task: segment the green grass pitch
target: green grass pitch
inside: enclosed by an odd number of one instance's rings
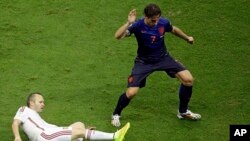
[[[202,115],[202,120],[197,122],[176,119],[178,103],[178,81],[170,78],[163,72],[154,73],[148,79],[146,88],[141,89],[136,97],[122,113],[122,123],[131,122],[131,127],[126,136],[126,141],[229,141],[229,124],[250,124],[250,94],[250,71],[249,8],[250,2],[246,0],[211,0],[207,1],[197,0],[114,0],[0,0],[0,140],[5,141],[13,140],[11,125],[14,116],[18,107],[25,104],[27,94],[37,91],[43,93],[46,101],[46,107],[42,115],[48,122],[59,125],[66,126],[76,121],[82,121],[88,126],[96,126],[98,130],[112,132],[117,130],[110,123],[111,114],[119,96],[126,88],[126,82],[136,54],[137,45],[134,37],[119,41],[114,38],[115,30],[126,21],[128,12],[133,8],[137,8],[138,18],[143,16],[143,7],[150,2],[155,2],[161,7],[163,16],[168,17],[174,25],[179,27],[188,34],[195,38],[195,44],[191,45],[172,35],[167,35],[166,40],[170,53],[190,70],[195,78],[194,91],[190,105],[190,109]],[[22,132],[23,141],[28,140]]]

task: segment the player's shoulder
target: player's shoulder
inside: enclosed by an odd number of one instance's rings
[[[18,111],[20,112],[24,112],[30,109],[26,106],[22,106],[20,107],[19,107]]]
[[[144,24],[144,18],[139,18],[141,19],[138,19],[131,25],[135,26],[139,26]]]
[[[157,21],[161,24],[170,24],[170,20],[168,18],[164,17],[160,17],[159,21]]]

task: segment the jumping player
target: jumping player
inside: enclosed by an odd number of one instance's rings
[[[85,126],[82,122],[76,122],[67,127],[59,127],[55,125],[51,124],[48,123],[41,118],[39,114],[43,110],[45,105],[44,102],[43,96],[39,93],[33,93],[28,96],[27,101],[27,106],[20,107],[17,112],[14,118],[14,120],[12,124],[12,128],[13,132],[15,138],[14,141],[20,141],[22,140],[20,136],[19,130],[19,126],[21,126],[28,137],[30,141],[81,141],[86,139],[87,140],[108,140],[123,141],[125,135],[130,126],[130,123],[128,123],[121,129],[114,133],[108,133],[100,131],[95,130],[92,128],[86,129]]]
[[[175,77],[179,79],[181,83],[179,90],[179,107],[177,117],[181,119],[186,119],[197,120],[201,118],[201,115],[196,113],[191,112],[188,108],[188,104],[192,94],[193,78],[191,74],[183,65],[172,58],[168,52],[164,41],[165,33],[169,32],[183,39],[189,43],[193,45],[194,38],[185,34],[182,30],[172,25],[168,19],[161,17],[161,10],[158,5],[154,4],[148,4],[144,9],[144,17],[136,21],[136,10],[134,9],[130,11],[128,17],[128,21],[123,25],[116,31],[115,36],[118,40],[129,36],[132,34],[134,34],[137,40],[138,46],[137,55],[135,59],[135,63],[131,74],[128,78],[128,82],[127,89],[119,98],[115,109],[112,115],[111,124],[117,127],[121,126],[120,125],[120,118],[122,110],[127,106],[132,98],[138,93],[139,89],[145,86],[146,82],[146,78],[152,73],[156,71],[164,71],[171,77]]]

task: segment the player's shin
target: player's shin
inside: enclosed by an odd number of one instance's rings
[[[181,83],[179,90],[179,101],[180,99],[179,103],[180,101],[179,106],[179,111],[180,113],[184,113],[186,112],[188,108],[188,104],[192,95],[192,86],[186,86],[182,84]]]
[[[118,102],[115,109],[113,113],[113,115],[117,115],[115,114],[120,115],[121,115],[122,110],[129,104],[130,100],[126,95],[126,93],[123,93],[119,98]]]

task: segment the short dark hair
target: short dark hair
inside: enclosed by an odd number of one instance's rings
[[[160,15],[161,17],[161,10],[159,6],[153,3],[151,3],[147,5],[144,9],[144,13],[146,17],[151,18],[154,16]]]
[[[34,92],[30,94],[29,95],[27,98],[27,99],[26,103],[29,108],[30,106],[30,101],[35,101],[35,96],[36,94],[40,95],[42,94],[38,92]]]

